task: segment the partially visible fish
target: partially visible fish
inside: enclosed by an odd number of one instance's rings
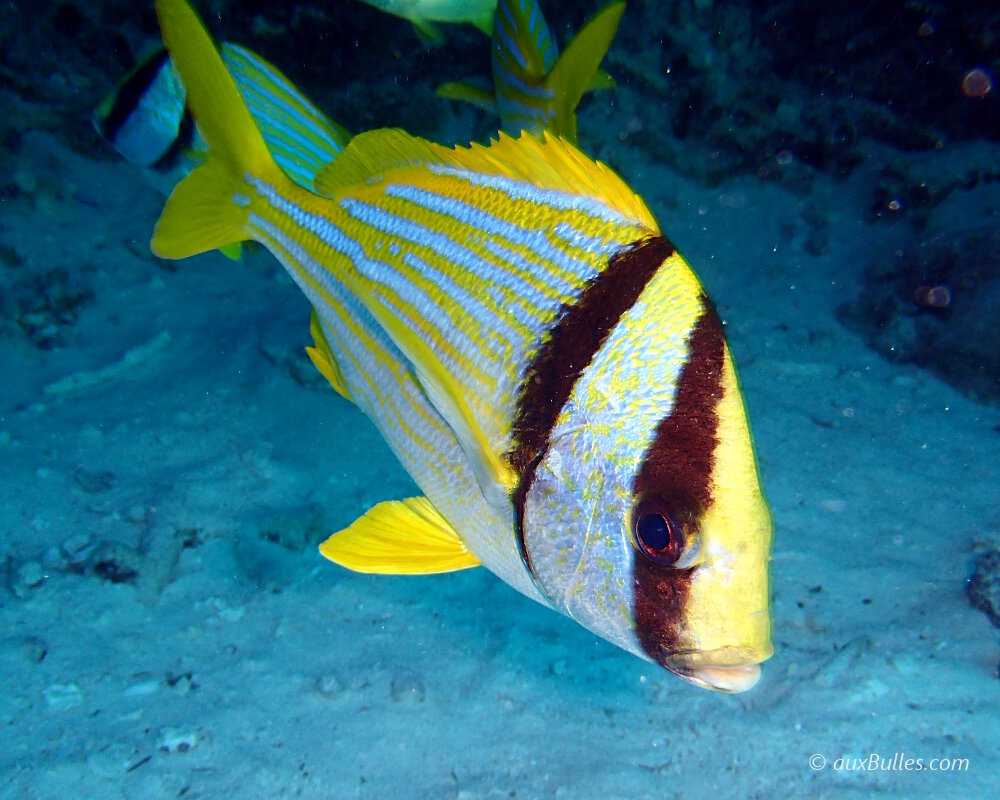
[[[761,493],[744,405],[720,321],[693,272],[658,228],[645,204],[610,170],[548,133],[452,150],[392,129],[359,134],[315,179],[312,192],[289,180],[276,163],[200,22],[183,0],[156,0],[164,39],[189,90],[189,104],[210,148],[205,161],[176,187],[157,224],[151,248],[163,258],[181,258],[243,240],[258,240],[287,269],[314,307],[310,356],[333,387],[371,419],[424,496],[381,503],[321,545],[321,553],[342,566],[366,572],[425,574],[483,565],[526,596],[557,610],[609,641],[702,686],[729,692],[749,689],[772,651],[768,605],[769,511]]]
[[[323,114],[276,68],[251,50],[232,43],[222,43],[222,59],[279,166],[302,187],[311,188],[314,176],[321,168],[336,158],[352,136],[347,130]],[[94,119],[96,129],[126,160],[143,167],[158,167],[184,151],[195,151],[206,148],[188,114],[185,89],[165,49],[160,47],[131,70],[96,108]]]
[[[192,131],[186,112],[185,93],[165,48],[158,48],[124,76],[113,90],[101,100],[94,113],[94,127],[127,161],[142,167],[153,167],[161,164],[180,148],[190,144]]]
[[[499,0],[492,35],[492,56],[493,92],[465,82],[446,83],[438,88],[437,95],[442,98],[466,101],[499,115],[502,129],[511,134],[527,131],[533,133],[552,132],[575,144],[577,140],[576,108],[585,91],[612,88],[615,82],[599,66],[614,36],[625,7],[624,2],[616,2],[604,8],[583,27],[561,56],[536,0]]]
[[[498,0],[362,0],[366,3],[382,11],[410,21],[421,37],[430,42],[439,43],[444,40],[441,32],[435,23],[470,23],[489,36],[492,30],[493,15]]]

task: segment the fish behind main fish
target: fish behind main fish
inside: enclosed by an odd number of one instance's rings
[[[352,135],[342,126],[330,119],[313,104],[275,67],[248,48],[226,42],[220,48],[221,57],[275,159],[284,172],[303,187],[311,188],[316,172],[336,158]],[[166,50],[158,48],[131,70],[95,109],[94,124],[98,131],[125,159],[138,166],[155,167],[180,152],[206,149],[189,117],[185,89]]]
[[[553,136],[502,136],[489,146],[449,149],[392,129],[360,134],[316,177],[312,193],[287,178],[275,162],[200,22],[183,0],[158,0],[157,9],[166,43],[188,88],[191,108],[211,149],[205,161],[174,189],[156,226],[152,247],[163,258],[181,258],[248,238],[262,243],[283,265],[314,306],[312,359],[334,388],[371,419],[424,496],[382,503],[321,545],[322,554],[348,568],[368,572],[431,573],[483,565],[523,594],[567,615],[601,637],[696,684],[724,691],[743,691],[754,684],[771,649],[767,574],[772,522],[761,492],[743,401],[720,321],[691,269],[660,231],[644,203],[612,171]]]
[[[438,87],[437,95],[442,98],[469,102],[500,116],[502,129],[509,133],[550,131],[576,144],[577,140],[577,123],[575,110],[585,91],[614,88],[614,81],[599,66],[614,36],[625,7],[624,2],[615,2],[607,6],[586,23],[561,56],[536,0],[499,0],[493,28],[491,58],[494,89],[490,91],[465,82],[451,82]]]
[[[384,12],[410,21],[422,39],[429,43],[442,43],[443,37],[436,23],[446,23],[451,24],[468,23],[473,25],[489,36],[492,29],[493,14],[498,0],[361,0]]]

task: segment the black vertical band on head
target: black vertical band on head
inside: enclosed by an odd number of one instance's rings
[[[538,466],[548,449],[552,431],[578,380],[621,318],[635,303],[662,263],[674,253],[674,246],[664,237],[658,236],[637,241],[616,252],[609,260],[608,267],[587,284],[574,302],[564,304],[547,336],[527,368],[521,382],[513,428],[514,447],[505,456],[520,478],[513,496],[518,545],[525,564],[531,569],[524,538],[524,512],[526,500]]]
[[[166,49],[162,48],[138,67],[121,85],[105,118],[97,120],[99,131],[106,139],[113,140],[121,128],[135,111],[157,76],[161,68],[169,57]]]
[[[718,407],[724,393],[723,374],[725,347],[722,325],[709,299],[702,296],[703,312],[688,338],[688,357],[680,375],[675,401],[671,413],[661,421],[634,482],[633,491],[637,499],[654,496],[675,509],[679,518],[694,522],[700,519],[712,503],[712,476],[718,437]],[[637,551],[633,557],[633,605],[639,641],[645,652],[656,662],[663,664],[664,658],[676,651],[686,602],[694,569],[675,569],[654,564]]]

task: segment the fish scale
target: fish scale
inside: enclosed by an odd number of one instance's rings
[[[406,185],[383,180],[367,186],[357,195],[337,202],[342,214],[328,207],[321,216],[298,204],[273,186],[257,181],[257,192],[267,205],[257,212],[296,241],[310,257],[300,257],[296,266],[324,286],[337,276],[323,253],[329,249],[347,260],[343,266],[356,271],[415,331],[419,331],[461,382],[479,386],[484,424],[491,409],[496,423],[485,430],[489,440],[502,449],[510,445],[510,418],[522,370],[495,371],[494,360],[484,358],[486,337],[498,331],[508,345],[501,355],[504,362],[522,366],[561,307],[577,296],[584,285],[607,264],[607,254],[644,233],[645,229],[602,204],[567,197],[564,192],[528,192],[523,185],[450,173],[436,178],[433,193],[440,199],[463,197],[467,206],[486,196],[483,205],[497,214],[506,206],[507,228],[487,237],[497,246],[520,249],[526,264],[518,271],[484,247],[460,243],[469,230],[467,222],[443,213],[432,213],[398,195]],[[509,305],[500,306],[484,290],[484,266],[507,277],[508,286],[521,288],[513,306],[526,314],[511,314]],[[559,224],[573,226],[590,250],[545,235],[546,250],[532,249],[529,234],[552,228]],[[472,315],[451,287],[456,285],[466,292],[477,292],[476,301],[489,310],[489,315]],[[565,281],[565,268],[560,269],[545,256],[555,253],[577,268],[575,286]],[[436,266],[438,281],[407,264],[408,254]],[[396,254],[376,252],[387,244],[398,246]],[[509,414],[497,417],[496,412],[505,408]],[[456,262],[466,269],[455,271]],[[539,304],[531,305],[532,295]]]
[[[474,550],[480,561],[524,593],[541,602],[546,602],[527,578],[522,565],[510,545],[510,533],[497,534],[504,529],[475,488],[474,475],[464,467],[461,450],[451,430],[425,397],[403,357],[363,307],[354,301],[336,283],[319,293],[311,284],[302,282],[301,287],[317,309],[328,341],[337,351],[339,361],[351,375],[352,399],[382,432],[397,458],[421,489],[445,512],[482,521],[481,545]],[[274,240],[265,237],[265,243],[294,275],[295,259]]]
[[[453,433],[437,411],[430,405],[401,354],[384,336],[359,335],[356,317],[371,318],[367,311],[344,299],[350,297],[302,242],[291,239],[289,230],[311,241],[316,251],[331,246],[332,236],[318,236],[313,229],[320,223],[307,221],[311,212],[276,197],[268,186],[255,182],[275,218],[252,216],[252,232],[277,255],[320,313],[325,329],[337,328],[344,332],[336,337],[340,352],[350,354],[357,367],[355,380],[370,388],[359,405],[382,432],[396,456],[421,489],[445,513],[475,521],[475,543],[470,547],[481,562],[510,584],[532,598],[548,604],[529,578],[512,544],[511,519],[489,507],[476,489],[475,477],[463,466],[462,452]],[[376,369],[377,362],[388,364],[388,368]],[[360,249],[357,238],[348,240]],[[327,231],[331,223],[326,220],[323,229]],[[331,318],[340,322],[331,326]]]

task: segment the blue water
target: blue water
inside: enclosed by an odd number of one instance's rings
[[[309,307],[273,258],[254,249],[237,264],[215,253],[176,263],[154,259],[147,244],[174,175],[141,170],[121,161],[90,131],[89,111],[155,34],[151,12],[111,2],[1,10],[4,108],[0,158],[0,354],[0,539],[6,570],[0,597],[3,738],[0,792],[10,798],[562,798],[986,796],[998,773],[1000,632],[966,594],[978,558],[1000,548],[1000,424],[996,335],[1000,304],[997,72],[999,15],[984,4],[955,10],[927,3],[866,11],[847,3],[806,13],[786,5],[630,4],[605,64],[619,89],[587,98],[580,109],[581,146],[622,173],[696,271],[719,309],[737,362],[776,530],[771,568],[774,652],[754,690],[730,697],[689,686],[520,595],[482,569],[434,577],[373,577],[342,571],[319,556],[315,545],[380,501],[417,492],[376,432],[307,362]],[[487,39],[473,29],[447,27],[445,44],[427,51],[407,23],[358,3],[254,9],[199,7],[216,34],[264,52],[334,117],[355,130],[391,123],[446,143],[488,136],[496,120],[432,97],[435,84],[454,77],[488,77]],[[595,7],[553,2],[542,7],[562,44]],[[928,306],[920,289],[948,286],[948,305]],[[989,589],[999,578],[981,567],[977,585]]]

